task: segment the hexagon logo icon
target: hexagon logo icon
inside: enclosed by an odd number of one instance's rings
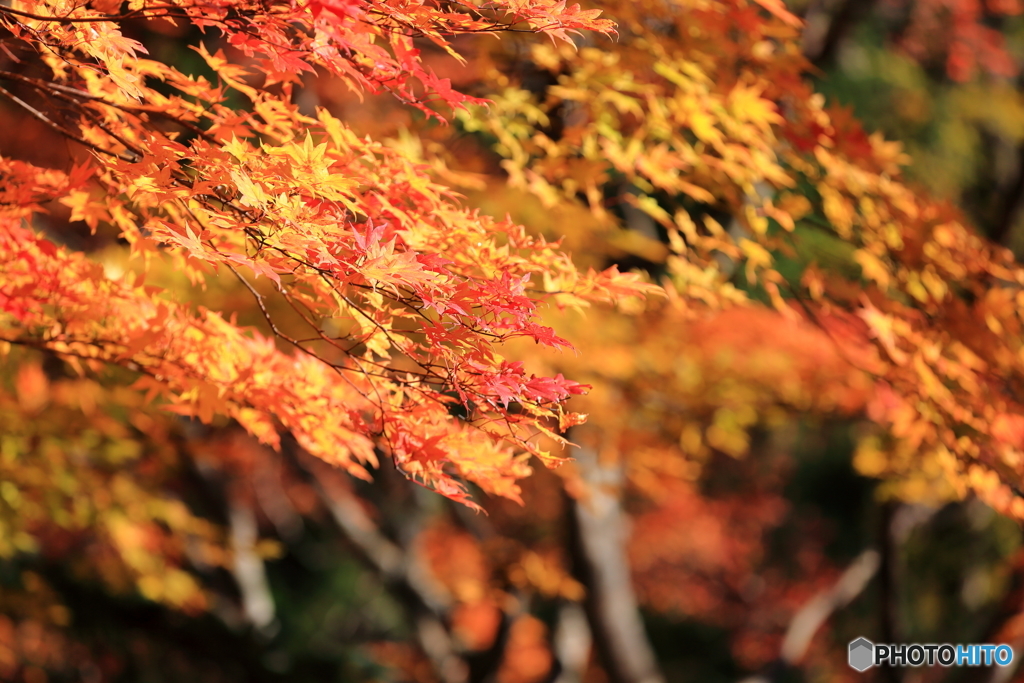
[[[850,666],[859,672],[863,672],[873,665],[873,656],[874,644],[870,641],[861,637],[849,643],[848,661]]]

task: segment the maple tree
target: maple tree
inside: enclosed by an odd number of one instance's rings
[[[1019,188],[1022,181],[1019,133],[1015,123],[1020,104],[1019,38],[1021,6],[1018,2],[919,2],[841,3],[794,3],[794,11],[803,11],[807,22],[802,49],[822,70],[817,83],[820,92],[853,108],[865,125],[902,140],[912,160],[906,174],[939,197],[960,205],[980,232],[1020,254],[1020,223]]]
[[[200,649],[170,624],[135,636],[134,655],[103,657],[104,642],[86,627],[92,591],[144,597],[145,607],[119,602],[112,621],[155,621],[152,602],[198,621],[208,612],[271,637],[278,617],[266,558],[297,549],[307,527],[330,527],[404,609],[409,644],[375,636],[369,649],[394,679],[536,681],[597,671],[617,682],[661,679],[637,606],[707,621],[730,632],[730,655],[741,671],[811,661],[832,680],[845,676],[844,651],[814,641],[803,607],[841,578],[859,592],[875,570],[870,553],[843,572],[827,558],[820,533],[795,543],[789,570],[768,549],[770,534],[793,522],[783,491],[792,436],[811,420],[858,425],[853,464],[892,495],[930,503],[974,495],[1010,519],[1022,518],[1021,270],[1009,253],[972,232],[957,210],[902,181],[903,151],[814,93],[799,42],[803,25],[779,0],[606,2],[586,7],[540,0],[481,3],[397,2],[86,2],[16,0],[0,5],[0,97],[4,114],[45,145],[9,131],[0,136],[0,333],[6,355],[0,495],[0,558],[21,570],[2,599],[0,678],[131,676]],[[231,652],[202,652],[209,679],[275,680],[273,672]],[[186,36],[195,70],[147,55],[165,37]],[[408,478],[459,504],[443,513],[401,484]],[[205,667],[184,656],[183,678]],[[558,615],[549,626],[537,615],[552,605]],[[466,516],[486,499],[490,517]],[[235,588],[217,589],[226,569]]]
[[[610,271],[577,276],[564,254],[518,228],[459,208],[420,168],[378,143],[360,138],[324,110],[306,117],[289,101],[296,72],[321,67],[356,86],[382,88],[426,111],[431,97],[456,108],[468,101],[421,64],[407,30],[445,45],[444,34],[495,30],[524,21],[558,37],[575,28],[611,29],[590,13],[543,5],[453,15],[427,5],[412,13],[312,4],[271,12],[232,3],[219,9],[189,4],[128,9],[28,5],[3,11],[11,33],[52,77],[12,72],[4,77],[80,113],[80,121],[57,121],[10,90],[8,100],[95,154],[64,175],[8,159],[7,220],[4,307],[13,320],[6,341],[81,359],[133,365],[144,376],[135,386],[166,397],[178,412],[208,421],[216,411],[231,416],[268,444],[277,445],[275,420],[311,451],[364,477],[378,436],[409,475],[452,496],[464,496],[443,465],[459,463],[459,474],[491,491],[514,496],[514,479],[526,472],[518,457],[495,444],[502,439],[530,451],[528,425],[564,415],[557,404],[582,388],[566,379],[528,377],[518,363],[502,360],[493,347],[520,335],[554,346],[567,344],[533,319],[543,293],[527,289],[533,274],[546,271],[560,277],[559,296],[587,302],[642,289],[635,277]],[[100,220],[115,227],[139,260],[168,259],[200,285],[206,272],[233,272],[265,304],[250,280],[264,276],[307,329],[299,336],[282,332],[268,315],[270,329],[297,352],[282,354],[270,339],[244,333],[213,310],[192,311],[147,289],[134,271],[111,279],[100,267],[18,226],[43,202],[56,197],[71,209],[71,216],[96,230]],[[136,54],[145,48],[113,27],[127,18],[190,21],[202,29],[220,29],[230,45],[259,61],[268,81],[260,91],[244,83],[245,69],[199,49],[223,83],[217,86]],[[449,418],[448,406],[456,402],[475,408],[466,430]],[[229,87],[250,99],[251,111],[239,111],[223,104]],[[143,89],[147,78],[170,92]],[[424,88],[415,96],[412,79]]]

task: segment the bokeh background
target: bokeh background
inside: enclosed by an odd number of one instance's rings
[[[179,420],[78,379],[54,358],[15,351],[4,367],[0,430],[1,543],[14,549],[0,553],[0,679],[13,681],[270,682],[718,683],[744,681],[1024,681],[1017,668],[854,672],[846,666],[846,643],[860,635],[881,642],[1009,642],[1024,656],[1024,552],[1020,527],[974,498],[958,499],[929,472],[894,483],[879,445],[886,438],[860,414],[867,388],[849,375],[826,333],[810,327],[779,330],[777,315],[747,310],[696,322],[599,310],[551,314],[553,323],[581,352],[536,358],[538,365],[595,385],[589,396],[574,400],[592,419],[572,431],[575,462],[553,471],[539,465],[524,483],[523,504],[481,497],[484,516],[414,485],[385,462],[372,483],[357,482],[288,444],[277,454],[231,423]],[[910,184],[956,206],[990,239],[1024,255],[1024,7],[1016,0],[792,0],[811,80],[841,123],[844,116],[905,145]],[[419,157],[482,212],[510,216],[551,239],[561,238],[580,266],[638,268],[656,278],[666,272],[668,235],[623,201],[603,215],[580,203],[555,205],[513,183],[502,136],[468,115],[441,125],[385,96],[359,95],[321,74],[307,76],[298,104],[325,107],[355,128]],[[523,37],[465,39],[465,66],[421,46],[438,73],[470,92],[496,92],[505,131],[531,110],[509,104],[516,92],[542,93],[552,78]],[[76,151],[36,122],[0,105],[0,150],[44,166],[63,167]],[[192,29],[149,21],[124,27],[157,58],[211,79],[214,73],[190,46],[227,47]],[[56,205],[47,219],[50,233],[115,269],[125,265],[115,230],[91,231]],[[203,297],[248,324],[261,324],[248,293],[229,282],[210,281]],[[853,262],[841,243],[814,244],[819,257],[841,270]],[[168,270],[152,281],[173,288],[184,276]],[[580,48],[606,52],[599,38],[584,38]],[[513,81],[494,84],[495,64]],[[17,459],[29,447],[39,458]]]

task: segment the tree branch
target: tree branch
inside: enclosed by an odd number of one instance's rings
[[[877,551],[870,549],[862,552],[843,573],[832,587],[816,595],[794,615],[785,634],[778,659],[770,665],[764,673],[744,679],[743,683],[770,683],[782,679],[785,672],[797,666],[803,659],[816,633],[832,614],[847,605],[860,595],[877,572],[881,563],[881,556]]]
[[[595,452],[582,447],[576,460],[590,488],[587,500],[569,500],[570,541],[574,575],[586,589],[585,608],[599,656],[611,683],[662,683],[663,679],[642,622],[632,584],[625,548],[627,536],[627,521],[616,492],[623,482],[620,468],[601,466]]]
[[[468,669],[465,661],[458,655],[446,625],[447,618],[453,606],[452,598],[414,562],[409,560],[407,551],[384,535],[352,494],[330,483],[332,471],[329,464],[303,453],[289,436],[282,440],[282,451],[289,455],[297,468],[318,493],[336,525],[364,563],[368,565],[407,609],[420,647],[430,660],[436,673],[443,683],[467,683]]]
[[[264,563],[256,550],[256,544],[259,534],[256,517],[252,507],[241,500],[241,495],[228,497],[228,508],[233,560],[232,571],[241,593],[243,609],[247,619],[258,630],[265,633],[272,632],[275,619],[275,604],[271,593]]]
[[[823,67],[833,62],[843,41],[861,20],[871,11],[877,0],[844,0],[840,8],[830,16],[824,10],[821,3],[817,3],[807,12],[806,27],[803,38],[803,49],[805,57],[818,67]]]

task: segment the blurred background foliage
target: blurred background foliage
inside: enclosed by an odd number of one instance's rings
[[[790,6],[808,20],[804,43],[805,52],[818,68],[815,87],[838,106],[848,107],[867,129],[883,131],[888,138],[902,140],[911,159],[907,174],[937,196],[961,206],[980,230],[1020,255],[1023,249],[1021,198],[1024,187],[1024,100],[1021,93],[1021,61],[1024,56],[1024,11],[1017,0],[986,2],[879,0],[855,2],[791,1]]]
[[[274,454],[228,422],[200,426],[104,393],[117,390],[78,378],[51,358],[29,355],[3,365],[0,419],[0,680],[164,683],[174,681],[444,681],[448,657],[459,656],[472,683],[626,683],[605,667],[579,607],[587,582],[571,494],[584,497],[587,459],[621,458],[625,476],[610,483],[628,516],[631,579],[660,672],[669,683],[864,680],[846,666],[846,642],[861,635],[890,642],[1013,642],[1024,653],[1024,557],[1019,526],[976,500],[956,501],[938,486],[893,486],[878,463],[881,435],[841,406],[861,401],[821,331],[789,331],[761,358],[757,344],[778,335],[776,317],[747,312],[700,325],[618,311],[561,314],[556,325],[582,352],[536,362],[598,387],[578,408],[595,416],[572,436],[581,446],[578,464],[551,472],[540,467],[524,484],[524,505],[481,498],[490,514],[481,517],[409,483],[386,464],[372,483],[355,482],[287,447]],[[817,90],[872,130],[904,142],[912,181],[961,208],[991,238],[1024,255],[1024,97],[1019,66],[1024,58],[1024,13],[1015,0],[792,0],[789,8],[807,21],[802,42]],[[298,103],[325,106],[352,126],[417,156],[489,215],[506,215],[564,244],[582,267],[641,267],[656,277],[667,272],[668,235],[621,203],[603,217],[580,203],[552,203],[509,184],[494,134],[466,118],[443,127],[385,97],[355,96],[338,83],[309,76]],[[522,88],[541,92],[551,79],[520,39],[504,37],[500,55],[487,40],[465,41],[466,67],[434,54],[437,72],[470,90],[489,79],[495,61],[520,59]],[[213,75],[189,45],[210,38],[176,26],[150,23],[126,27],[159,58],[195,74]],[[0,124],[0,146],[11,156],[59,166],[67,153],[31,120],[16,131]],[[839,270],[853,265],[846,246],[803,222],[797,227],[817,259]],[[78,225],[62,231],[66,240],[116,268],[116,238]],[[995,681],[991,670],[876,672],[876,680]],[[255,323],[259,314],[238,288],[211,281],[208,295]],[[831,596],[824,628],[799,631],[797,616],[814,614],[816,596]],[[390,571],[367,555],[376,547],[399,551],[403,566]],[[445,655],[431,641],[443,627],[453,650]],[[182,277],[170,267],[153,282]],[[754,291],[740,271],[735,286]],[[809,259],[796,254],[794,273]],[[53,222],[68,221],[54,206]]]

